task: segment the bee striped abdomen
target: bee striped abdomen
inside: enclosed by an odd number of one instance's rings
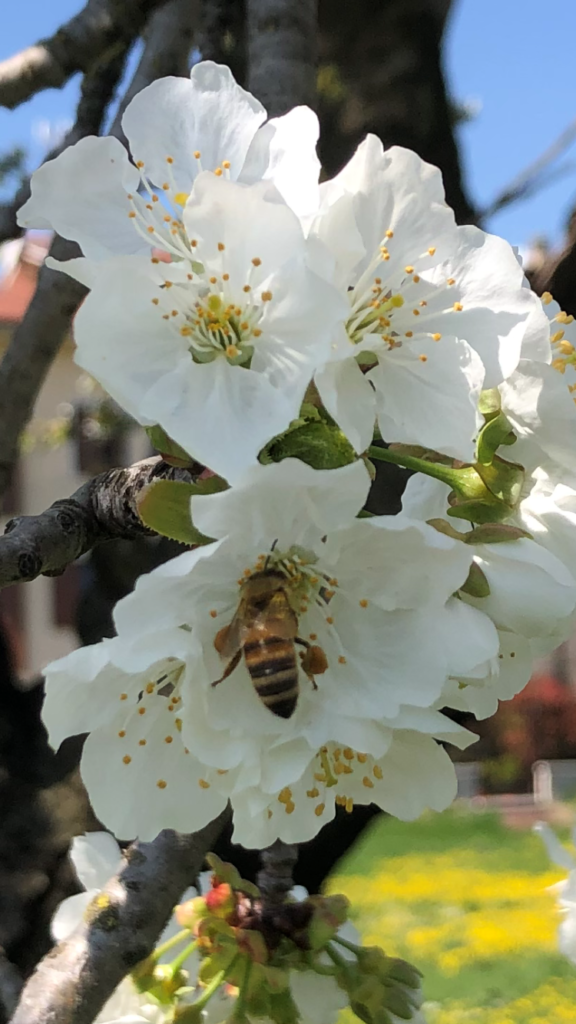
[[[246,664],[257,694],[268,709],[277,716],[284,718],[290,718],[296,707],[299,692],[297,663],[293,641],[272,635],[253,640],[247,639],[243,647]]]

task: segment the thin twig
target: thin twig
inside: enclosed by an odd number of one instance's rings
[[[61,87],[75,73],[88,71],[112,45],[130,42],[140,33],[150,14],[166,0],[88,0],[86,6],[51,37],[40,41],[27,49],[0,63],[0,105],[13,109],[43,89]]]
[[[551,176],[545,176],[544,172],[571,144],[576,138],[576,119],[574,119],[557,138],[536,160],[532,162],[505,187],[500,191],[490,204],[480,211],[479,218],[485,220],[509,205],[533,194],[535,190],[543,186],[549,182]]]
[[[126,853],[126,862],[119,874],[107,884],[97,907],[87,913],[84,921],[68,940],[61,944],[41,962],[25,987],[10,1024],[90,1024],[127,973],[150,954],[175,904],[200,871],[205,854],[215,842],[229,815],[227,810],[201,831],[189,836],[165,830],[151,843],[136,842]]]
[[[120,538],[133,538],[153,533],[139,519],[136,502],[138,495],[145,486],[158,479],[188,480],[192,478],[190,471],[171,467],[157,455],[127,468],[116,469],[103,473],[84,484],[70,497],[58,500],[40,515],[15,517],[7,524],[5,535],[0,538],[0,589],[16,582],[33,580],[40,575],[58,575],[72,562],[100,542]]]

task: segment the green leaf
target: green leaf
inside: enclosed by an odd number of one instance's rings
[[[191,456],[184,449],[171,439],[159,425],[144,428],[152,445],[162,456],[165,461],[172,465],[179,467],[187,467],[193,465],[196,460]]]
[[[137,500],[138,513],[143,523],[157,533],[187,545],[200,545],[211,543],[212,539],[203,535],[193,525],[190,509],[190,502],[192,497],[202,492],[196,484],[179,481],[156,480],[141,490]]]
[[[274,439],[261,451],[259,458],[261,463],[268,464],[281,461],[286,458],[297,458],[316,469],[330,469],[339,468],[356,461],[357,456],[351,444],[339,428],[321,419],[316,418],[312,421],[295,421],[285,433]]]
[[[474,544],[481,544],[508,542],[524,538],[533,539],[530,533],[520,528],[508,524],[498,523],[486,523],[474,528],[470,533],[464,535],[465,543]]]

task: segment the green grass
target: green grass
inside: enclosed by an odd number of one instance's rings
[[[380,942],[388,952],[411,959],[424,973],[424,997],[431,1005],[430,1024],[459,1024],[469,1020],[477,1024],[500,1024],[500,1009],[505,1024],[555,1024],[567,1020],[566,1002],[573,1007],[573,1019],[576,1024],[576,969],[556,951],[557,916],[554,897],[544,888],[563,874],[552,868],[541,840],[529,831],[507,830],[496,815],[452,810],[411,824],[386,817],[374,822],[360,844],[339,864],[329,889],[346,892],[352,900],[352,916],[366,942]],[[549,1003],[557,987],[560,992],[557,1012]],[[564,841],[569,836],[566,829],[559,834]],[[456,966],[448,961],[454,951]]]

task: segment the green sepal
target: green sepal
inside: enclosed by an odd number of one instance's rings
[[[198,970],[198,980],[203,986],[207,986],[219,975],[221,971],[227,971],[233,962],[238,956],[238,949],[234,942],[222,947],[212,955],[203,959]]]
[[[496,451],[502,444],[509,445],[516,441],[516,436],[513,432],[510,424],[505,415],[500,411],[486,422],[479,434],[477,442],[477,461],[482,465],[490,465],[493,461]]]
[[[145,486],[137,497],[137,509],[142,522],[157,533],[187,545],[203,545],[212,542],[213,538],[207,537],[194,527],[189,504],[194,496],[216,493],[227,488],[227,484],[220,477],[211,477],[194,483],[182,481],[156,480]]]
[[[177,1007],[174,1010],[173,1018],[174,1024],[202,1024],[205,1015],[202,1008],[197,1008],[194,1004]]]
[[[384,1002],[386,1009],[400,1019],[409,1021],[413,1018],[416,1007],[413,1002],[405,992],[399,987],[387,988],[385,990]]]
[[[490,595],[490,587],[487,579],[484,573],[475,561],[471,563],[468,576],[464,584],[459,588],[462,592],[476,598],[484,598]]]
[[[313,950],[321,950],[336,935],[339,927],[347,920],[349,904],[345,896],[338,895],[328,897],[317,896],[308,898],[308,903],[314,905],[314,911],[307,929],[307,936],[309,947]]]
[[[300,1020],[298,1009],[292,998],[289,990],[279,993],[271,994],[269,998],[270,1017],[278,1024],[296,1024]]]
[[[188,467],[194,464],[196,460],[184,449],[168,436],[161,426],[155,424],[154,426],[146,427],[145,430],[153,447],[162,455],[163,459],[171,465],[178,467]]]
[[[468,533],[462,536],[466,543],[471,544],[483,544],[509,542],[521,539],[533,539],[531,534],[527,531],[509,524],[499,523],[486,523],[476,527]]]
[[[427,521],[427,524],[434,528],[438,532],[450,537],[451,539],[465,542],[468,535],[465,533],[459,531],[446,520],[441,518],[435,518]]]
[[[453,496],[457,501],[446,511],[449,517],[462,519],[474,523],[488,523],[499,522],[509,517],[512,511],[501,503],[493,502],[486,502],[482,500],[474,499],[464,501],[458,500],[454,494]],[[452,501],[452,494],[448,500]]]
[[[387,963],[387,975],[389,979],[398,983],[414,989],[419,990],[421,985],[422,973],[418,968],[409,962],[400,958],[390,957],[386,957]]]
[[[491,493],[512,510],[516,508],[520,500],[525,476],[525,470],[521,465],[503,460],[499,456],[495,456],[489,466],[477,465],[477,472]]]
[[[494,417],[500,412],[501,406],[501,397],[497,387],[491,389],[487,389],[481,392],[478,404],[479,412],[488,419]]]
[[[261,973],[262,982],[271,994],[276,994],[285,991],[289,986],[289,975],[288,971],[282,968],[268,965],[261,965],[259,969]]]
[[[226,883],[230,885],[232,889],[239,891],[254,898],[259,898],[261,894],[259,888],[254,884],[246,880],[242,879],[237,869],[231,864],[223,861],[215,854],[211,852],[206,855],[206,861],[218,880]]]

